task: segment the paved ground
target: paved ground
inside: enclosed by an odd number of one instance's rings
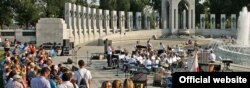
[[[106,66],[106,60],[93,60],[91,65],[87,67],[90,70],[93,77],[92,86],[92,88],[100,88],[102,82],[107,80],[112,81],[116,79],[123,81],[125,78],[125,73],[120,70],[118,70],[119,74],[119,76],[114,76],[117,74],[117,70],[116,69],[110,70],[102,70],[102,66]],[[91,53],[103,53],[104,49],[103,46],[96,46],[95,42],[90,44],[86,45],[82,45],[77,54],[78,60],[81,59],[85,60],[88,64],[88,59],[85,57],[90,57],[91,55]],[[174,39],[171,39],[167,40],[151,40],[152,44],[157,48],[159,47],[159,42],[163,42],[164,44],[172,46],[177,44],[178,43],[183,43],[187,40],[183,39],[176,40]],[[113,42],[113,45],[116,49],[119,45],[120,46],[123,48],[127,48],[130,52],[133,48],[134,50],[134,47],[136,40],[131,40],[127,41],[119,41]],[[53,60],[55,64],[58,64],[66,61],[68,57],[69,58],[72,58],[72,56],[59,56],[53,59]],[[250,68],[246,67],[243,66],[243,67],[236,65],[232,65],[232,67],[231,68],[235,70],[233,71],[250,71]],[[154,87],[152,86],[153,80],[153,74],[149,74],[151,75],[148,75],[148,88],[160,88],[158,87]],[[209,42],[209,40],[199,40],[198,43],[203,44],[208,44]],[[140,40],[141,42],[141,44],[146,44],[146,41],[148,40]],[[67,66],[70,67],[70,65]],[[75,65],[77,64],[72,64]]]

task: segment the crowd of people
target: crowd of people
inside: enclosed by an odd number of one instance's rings
[[[91,85],[90,87],[92,77],[91,72],[85,68],[84,69],[85,64],[83,60],[79,60],[78,64],[79,68],[77,69],[69,68],[62,66],[62,64],[55,65],[52,60],[53,55],[52,55],[41,46],[39,49],[36,49],[35,45],[31,44],[24,44],[20,43],[16,44],[13,50],[10,46],[10,40],[6,39],[5,38],[4,47],[4,55],[3,59],[1,63],[1,73],[2,73],[1,77],[4,78],[0,81],[3,81],[4,88],[91,88]]]

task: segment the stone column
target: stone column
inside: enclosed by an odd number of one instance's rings
[[[124,11],[119,11],[119,26],[120,32],[121,34],[125,33],[125,15]]]
[[[87,15],[86,7],[82,7],[81,11],[82,9],[82,18],[81,16],[82,20],[82,23],[81,21],[82,25],[82,33],[84,38],[83,39],[84,43],[85,42],[88,40],[87,37],[88,39],[87,34],[87,17],[86,19]]]
[[[117,20],[118,16],[117,18],[117,12],[115,11],[111,11],[111,28],[113,33],[116,33],[117,27]]]
[[[231,28],[232,30],[236,30],[237,26],[236,22],[237,24],[236,14],[231,14]]]
[[[109,10],[104,10],[104,23],[105,33],[106,35],[110,34],[110,17]]]
[[[127,19],[126,17],[127,21],[126,20],[128,31],[131,31],[133,28],[133,13],[131,12],[127,12]]]
[[[221,14],[221,29],[226,29],[225,25],[226,27],[226,19],[225,14]]]
[[[72,27],[72,17],[73,13],[71,7],[71,3],[65,3],[65,21],[67,25],[68,33],[67,33],[69,38],[67,38],[71,41],[69,42],[73,42],[74,41],[73,36],[72,30],[73,32]]]
[[[155,29],[159,29],[160,16],[158,12],[154,14],[155,25]]]
[[[89,42],[91,40],[93,40],[93,34],[91,24],[92,16],[91,12],[91,8],[87,7],[86,6],[88,16],[87,14],[87,27],[88,31],[87,29],[88,38]]]
[[[205,14],[200,14],[200,27],[201,29],[205,29]]]
[[[72,4],[72,11],[74,15],[73,14],[72,20],[72,24],[74,39],[74,46],[78,45],[79,43],[79,37],[77,31],[78,31],[77,26],[77,17],[78,15],[76,7],[78,7],[74,4]]]
[[[141,17],[141,12],[136,12],[136,28],[137,30],[141,30],[141,20],[142,22]]]
[[[79,38],[79,43],[83,43],[84,41],[83,37],[84,39],[83,35],[82,30],[82,19],[83,13],[82,12],[82,8],[79,4],[77,7],[78,17],[77,18],[78,22],[77,20],[78,24],[77,23],[78,28],[78,31],[77,31]]]
[[[216,26],[216,21],[215,14],[211,14],[210,17],[210,21],[211,29],[216,29],[215,24]]]
[[[145,16],[145,29],[150,29],[150,16],[151,15],[147,14]]]
[[[99,38],[96,36],[100,34],[97,34],[97,30],[96,19],[97,21],[96,16],[96,10],[97,9],[93,8],[91,10],[92,15],[92,19],[91,24],[93,36],[94,39]]]
[[[105,35],[103,33],[104,29],[103,31],[103,15],[102,11],[104,10],[101,9],[96,10],[99,11],[97,13],[98,17],[97,20],[98,18],[97,25],[99,26],[97,26],[99,30],[99,36]]]
[[[186,10],[183,10],[183,29],[187,29],[186,22]]]

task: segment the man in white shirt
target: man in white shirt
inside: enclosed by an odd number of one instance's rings
[[[71,78],[72,80],[72,75],[69,73],[64,73],[62,76],[62,82],[63,80],[62,84],[58,85],[57,88],[78,88],[78,86],[74,83],[70,82]]]
[[[85,79],[87,86],[86,84],[87,88],[92,88],[90,87],[91,83],[92,76],[90,71],[85,68],[84,69],[85,64],[83,60],[80,60],[79,62],[78,60],[79,70],[74,72],[74,80],[76,80],[78,86],[81,86],[80,83],[82,79]]]
[[[147,70],[151,70],[152,64],[152,62],[148,57],[147,60],[144,61],[144,65]]]
[[[162,44],[162,42],[160,42],[160,50],[165,50],[165,45]]]
[[[112,44],[109,44],[107,50],[107,61],[108,67],[111,67],[112,63],[112,59],[111,61],[112,57],[112,50],[113,52],[111,45]]]
[[[210,51],[210,57],[209,55],[210,59],[209,57],[210,63],[215,63],[216,57],[216,55],[212,52],[214,51]]]

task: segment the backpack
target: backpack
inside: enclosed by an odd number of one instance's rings
[[[85,79],[85,74],[87,73],[84,73],[84,77],[80,74],[80,70],[78,70],[79,74],[81,77],[80,81],[79,88],[88,88],[87,85],[87,83]]]

